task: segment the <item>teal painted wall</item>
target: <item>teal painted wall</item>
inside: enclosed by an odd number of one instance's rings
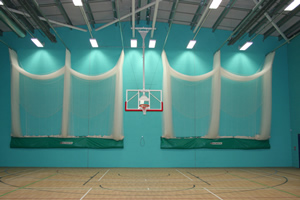
[[[272,83],[273,89],[271,150],[213,150],[209,149],[187,150],[160,150],[160,138],[162,134],[162,113],[149,112],[145,117],[139,112],[124,112],[124,149],[108,149],[104,150],[84,149],[9,149],[11,124],[10,115],[10,66],[7,46],[0,45],[0,85],[1,89],[0,112],[0,166],[79,167],[253,167],[292,166],[289,101],[288,74],[288,63],[287,47],[282,47],[276,53],[273,68],[273,78]],[[231,32],[218,30],[214,34],[210,29],[202,28],[197,37],[197,43],[193,50],[187,50],[186,45],[193,36],[189,26],[179,25],[173,25],[165,49],[171,66],[177,70],[190,75],[206,73],[212,69],[213,54],[228,37]],[[89,34],[64,28],[57,28],[58,32],[71,51],[72,55],[72,68],[86,74],[91,69],[92,73],[102,73],[113,67],[117,61],[122,48],[122,43],[118,26],[111,26],[93,34],[100,45],[100,49],[91,49],[89,42]],[[44,38],[46,45],[44,49],[38,49],[33,45],[28,37],[20,39],[12,33],[4,33],[3,40],[17,50],[21,66],[30,72],[41,74],[52,72],[64,65],[65,48],[60,42],[53,44]],[[264,62],[265,55],[279,45],[276,38],[271,37],[263,42],[260,35],[254,40],[255,44],[245,52],[238,52],[238,46],[243,44],[247,38],[232,46],[223,46],[221,53],[222,66],[228,70],[242,74],[251,74],[258,70]],[[129,48],[132,31],[128,22],[122,24],[125,52],[125,57],[123,69],[123,86],[124,102],[126,89],[142,88],[142,48],[133,49]],[[168,28],[168,24],[158,22],[154,37],[158,41],[155,49],[146,49],[146,88],[157,89],[162,89],[162,73],[161,54]],[[137,32],[136,36],[140,48],[142,40]],[[148,45],[149,33],[146,39],[146,46]],[[40,35],[36,35],[40,40],[44,37]],[[141,144],[142,135],[145,143]],[[97,67],[99,62],[101,67]]]
[[[300,108],[299,104],[300,100],[300,93],[299,89],[300,81],[299,77],[300,73],[300,38],[299,36],[293,40],[288,46],[288,52],[289,76],[290,108],[291,129],[292,145],[292,152],[293,166],[298,167],[299,167],[299,155],[298,150],[299,146],[298,141],[298,134],[300,134]]]

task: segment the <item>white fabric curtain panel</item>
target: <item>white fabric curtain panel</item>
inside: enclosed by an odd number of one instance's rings
[[[12,72],[11,73],[11,99],[12,121],[12,131],[11,135],[15,137],[22,137],[21,119],[20,112],[20,74],[31,79],[38,80],[51,80],[59,77],[64,76],[63,90],[62,114],[61,129],[60,137],[69,137],[68,131],[69,123],[70,101],[71,76],[89,81],[95,81],[104,80],[116,75],[116,82],[112,85],[116,87],[114,87],[113,115],[113,127],[112,132],[105,138],[109,138],[117,140],[123,140],[123,124],[122,81],[122,70],[124,58],[124,51],[122,51],[118,61],[114,68],[105,73],[99,75],[91,76],[85,75],[75,71],[71,67],[71,54],[67,49],[66,52],[65,66],[53,73],[45,75],[38,75],[32,74],[26,71],[19,66],[17,54],[14,50],[9,49],[11,65]]]
[[[275,54],[275,52],[272,52],[266,56],[264,66],[261,71],[255,74],[248,76],[244,76],[236,75],[222,68],[221,65],[220,50],[214,54],[213,67],[212,71],[202,75],[195,76],[191,76],[180,73],[173,69],[170,65],[167,58],[165,51],[162,51],[162,60],[164,72],[163,79],[163,92],[164,102],[163,125],[163,138],[172,138],[176,137],[174,133],[173,127],[172,110],[172,92],[171,77],[172,77],[189,82],[198,82],[212,77],[212,82],[211,101],[210,105],[211,107],[210,122],[208,131],[206,135],[202,136],[204,138],[219,138],[220,113],[221,95],[221,77],[232,80],[237,82],[245,82],[253,80],[262,77],[263,82],[262,87],[262,97],[261,122],[260,130],[259,134],[254,133],[254,135],[251,139],[265,140],[270,138],[271,117],[272,97],[272,66]],[[242,134],[241,136],[234,136],[237,137],[245,138]]]

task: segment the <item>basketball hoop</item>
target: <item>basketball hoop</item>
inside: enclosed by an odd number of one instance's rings
[[[149,106],[148,104],[140,104],[139,106],[142,110],[143,111],[143,115],[146,115],[146,111]]]

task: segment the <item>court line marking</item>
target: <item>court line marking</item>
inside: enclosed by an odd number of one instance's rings
[[[190,180],[192,181],[194,180],[184,174],[178,170],[176,168],[176,172],[177,171],[184,176]]]
[[[98,170],[98,172],[88,179],[83,185],[85,185],[96,176],[99,172]]]
[[[41,169],[31,172],[21,175],[20,176],[16,175],[16,177],[12,177],[12,178],[5,179],[5,181],[18,178],[25,176],[29,174],[31,174],[42,170],[44,169]]]
[[[84,199],[87,194],[93,189],[91,187],[81,198],[80,200]]]
[[[221,200],[223,200],[223,199],[209,190],[205,188],[204,189],[216,197]]]
[[[211,184],[197,176],[189,172],[186,172],[189,174],[201,181],[207,184],[207,185],[211,185]]]
[[[270,186],[259,182],[255,181],[252,180],[247,178],[241,177],[237,175],[229,173],[230,175],[235,176],[242,179],[255,183],[259,184],[268,188],[271,188],[276,190],[279,191],[292,195],[298,197],[300,197],[300,196],[286,191],[279,189],[275,187]]]
[[[9,173],[3,176],[0,176],[0,178],[1,178],[12,175],[19,174],[17,173],[30,170],[32,169],[25,169],[27,170],[23,170],[15,172],[14,172],[11,174],[6,171],[8,170],[5,170],[5,173]]]
[[[54,174],[53,174],[47,177],[41,179],[37,181],[31,183],[24,186],[20,187],[8,192],[1,195],[0,196],[1,197],[5,196],[6,195],[16,191],[24,188],[28,186],[32,185],[36,183],[44,180],[53,176],[57,175],[57,173],[56,173]]]
[[[110,170],[109,168],[101,178],[100,177],[98,181],[100,181]]]
[[[268,175],[261,175],[265,173],[263,172],[258,173],[246,170],[239,169],[241,170],[239,171],[242,171],[253,174],[259,175],[262,176],[258,178],[260,178],[264,177],[271,178],[273,179],[282,181],[282,179],[272,177]],[[271,174],[274,175],[276,174]]]

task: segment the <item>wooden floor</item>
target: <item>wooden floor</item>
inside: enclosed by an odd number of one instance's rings
[[[300,169],[292,168],[0,168],[0,199],[33,199],[31,200],[40,199],[76,199],[80,200],[97,199],[119,199],[117,200],[129,199],[150,200],[155,199],[189,200],[193,199],[208,200],[230,200],[234,199],[241,200],[271,200],[288,199],[286,200],[300,199]]]

